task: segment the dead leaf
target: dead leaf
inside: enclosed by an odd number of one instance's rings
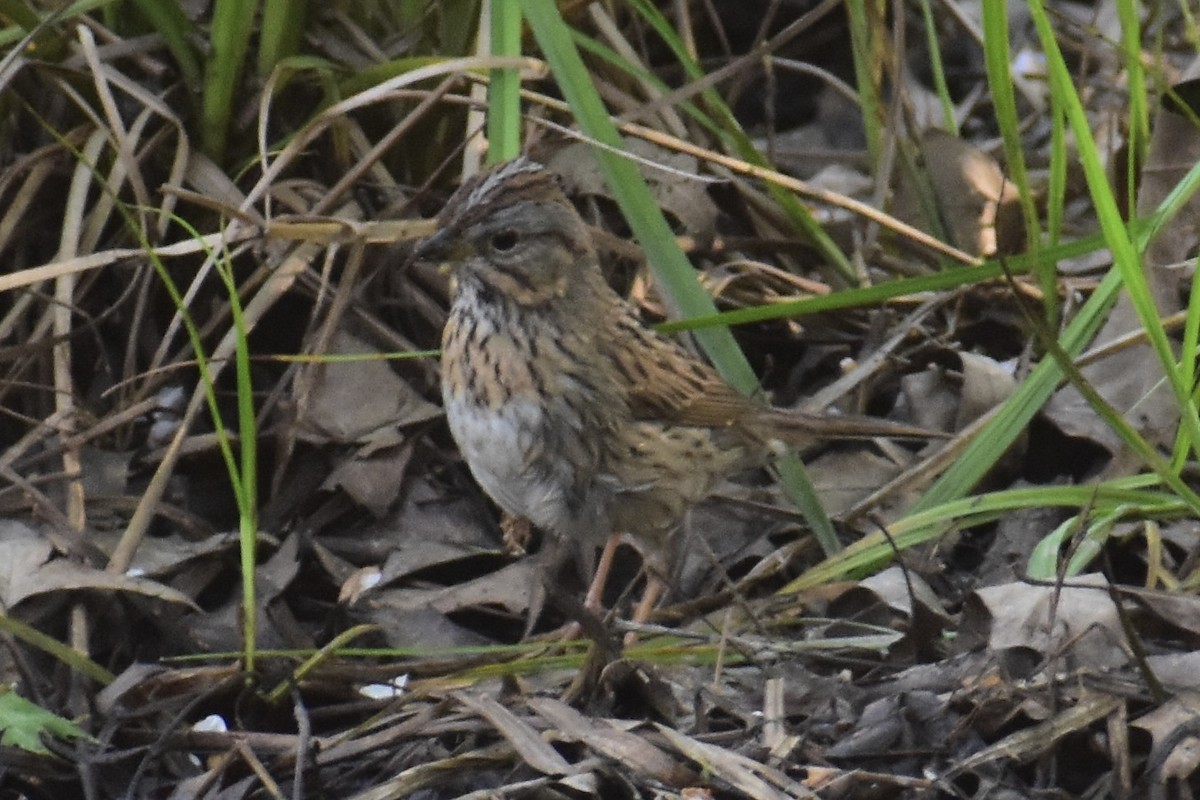
[[[355,619],[376,625],[390,648],[426,648],[431,650],[461,647],[474,647],[496,644],[496,638],[483,635],[457,624],[445,615],[433,609],[407,600],[412,596],[410,592],[381,592],[376,596],[368,596],[367,602],[360,602],[355,608]],[[404,598],[398,607],[392,607],[390,600],[395,597]]]
[[[901,473],[907,465],[895,461],[868,447],[851,448],[830,450],[806,461],[805,467],[824,508],[833,517],[845,511]]]
[[[1122,587],[1122,596],[1134,598],[1146,614],[1146,621],[1154,620],[1159,624],[1165,625],[1177,631],[1184,631],[1194,637],[1200,636],[1200,597],[1175,591],[1153,591],[1135,588]]]
[[[385,517],[399,495],[413,451],[413,442],[409,440],[401,445],[383,448],[377,446],[379,442],[367,444],[357,453],[341,462],[324,481],[321,488],[327,490],[339,488],[378,519]]]
[[[962,389],[954,430],[960,430],[1009,398],[1016,389],[1017,383],[1014,373],[1015,365],[1007,362],[1003,363],[984,355],[968,352],[959,352],[959,356],[962,366]]]
[[[621,765],[625,769],[669,785],[691,785],[698,782],[698,776],[642,737],[619,729],[607,720],[588,718],[564,703],[550,698],[535,697],[528,700],[530,707],[558,730],[558,735],[568,740],[581,742],[589,748]]]
[[[430,475],[412,474],[401,503],[388,516],[365,529],[363,538],[370,546],[366,557],[383,562],[392,552],[402,548],[412,548],[406,558],[409,564],[420,563],[422,569],[435,564],[438,559],[461,558],[472,553],[497,552],[500,546],[496,529],[487,516],[478,499],[466,494],[447,499],[445,489],[435,484]],[[389,570],[395,567],[397,575],[404,573],[404,565],[398,562],[391,568],[385,566],[385,580],[394,576]],[[325,543],[336,551],[340,537],[330,536]],[[443,544],[455,549],[438,551]]]
[[[1023,578],[1027,573],[1029,555],[1049,531],[1053,530],[1064,520],[1066,513],[1060,507],[1036,507],[1007,512],[996,524],[995,534],[983,560],[975,570],[978,586],[1005,584]],[[1011,488],[1018,489],[1030,486],[1026,481],[1018,481]]]
[[[892,566],[859,582],[859,587],[874,594],[884,603],[891,608],[906,615],[912,616],[914,601],[922,607],[923,611],[947,622],[949,617],[932,589],[920,576],[904,570],[897,566]],[[833,610],[834,616],[840,616]]]
[[[1186,652],[1177,652],[1152,655],[1147,657],[1147,661],[1156,676],[1164,685],[1176,690],[1189,690],[1200,694],[1200,651],[1193,650]]]
[[[543,566],[535,558],[526,558],[474,579],[443,587],[429,588],[425,586],[378,589],[363,596],[355,607],[356,613],[383,629],[391,647],[418,646],[441,647],[484,644],[494,641],[466,629],[450,619],[450,615],[466,611],[487,612],[499,618],[505,617],[518,636],[525,626],[523,619],[530,608],[540,602]]]
[[[51,557],[53,549],[48,540],[19,520],[0,520],[0,601],[6,607],[12,607],[13,585],[19,585],[44,565]]]
[[[930,200],[953,245],[965,251],[984,257],[1011,254],[1020,250],[1025,244],[1025,232],[1016,191],[993,158],[961,138],[931,127],[922,134],[923,176],[928,176]],[[901,179],[895,205],[897,217],[927,228],[925,205],[918,198],[920,189]]]
[[[966,773],[977,769],[982,765],[1004,758],[1020,761],[1027,761],[1050,750],[1065,736],[1086,730],[1088,726],[1112,713],[1125,701],[1120,698],[1087,691],[1076,705],[1055,714],[1045,721],[1007,736],[994,744],[954,764],[955,773]]]
[[[508,565],[501,569],[472,580],[442,589],[429,603],[431,608],[447,613],[469,607],[488,605],[498,606],[516,614],[521,614],[528,610],[542,588],[542,574],[546,568],[535,558],[527,558]]]
[[[678,232],[702,241],[710,241],[716,236],[716,223],[719,211],[706,191],[706,182],[688,177],[698,175],[699,161],[694,156],[660,147],[640,139],[630,138],[625,141],[625,150],[653,164],[663,165],[667,170],[639,165],[648,186],[658,205],[681,223]],[[559,150],[546,161],[546,166],[562,177],[573,195],[612,196],[608,186],[590,153],[590,145],[575,142]]]
[[[12,576],[0,600],[10,608],[31,597],[66,590],[95,590],[133,593],[169,602],[182,604],[198,610],[198,606],[183,593],[150,579],[114,574],[63,558],[59,558],[48,562],[30,572]]]
[[[867,757],[884,755],[893,750],[912,750],[933,746],[944,746],[953,733],[956,720],[945,699],[931,692],[915,691],[883,697],[867,705],[852,731],[843,736],[823,753],[827,758]]]
[[[162,578],[177,573],[200,561],[224,558],[238,545],[238,535],[235,531],[216,534],[197,541],[175,535],[156,537],[146,537],[139,545],[130,568],[131,574]],[[97,537],[103,540],[110,537]]]
[[[1149,733],[1154,743],[1148,758],[1148,771],[1160,785],[1172,780],[1187,781],[1200,767],[1200,738],[1197,734],[1197,721],[1200,717],[1200,693],[1193,691],[1184,691],[1173,697],[1164,704],[1139,718],[1131,724]]]
[[[570,764],[540,736],[534,728],[493,699],[477,692],[460,691],[452,693],[453,697],[488,721],[514,748],[520,758],[533,769],[548,775],[564,775],[572,771]]]
[[[957,430],[953,427],[959,415],[961,383],[945,369],[938,367],[905,374],[899,380],[905,408],[910,410],[914,424],[934,430]]]
[[[355,571],[342,585],[339,590],[338,599],[339,604],[355,605],[364,594],[377,586],[381,581],[381,570],[374,566],[367,566]]]
[[[133,452],[119,452],[84,446],[81,450],[81,475],[85,494],[89,497],[123,495],[126,491],[131,461],[133,456]]]
[[[682,755],[703,766],[705,772],[727,783],[751,798],[766,800],[783,800],[800,797],[815,797],[817,796],[781,772],[728,749],[704,742],[683,734],[665,725],[657,724],[657,728],[667,741]]]
[[[377,349],[347,332],[340,330],[333,335],[329,348],[329,355],[380,355],[377,359],[338,361],[308,365],[304,369],[304,377],[312,380],[297,380],[295,386],[309,385],[308,395],[298,405],[302,410],[297,424],[303,438],[310,442],[370,443],[379,435],[389,437],[388,442],[395,443],[395,428],[432,420],[441,415],[440,408],[424,399],[392,370]]]
[[[1014,648],[1030,649],[1041,656],[1060,658],[1065,664],[1094,669],[1122,665],[1129,661],[1124,644],[1124,633],[1115,607],[1108,593],[1106,579],[1099,575],[1087,575],[1061,587],[1033,585],[1021,582],[979,589],[967,598],[960,635],[964,647],[977,646],[985,642],[989,648],[998,653]]]
[[[480,547],[482,543],[473,545],[461,542],[414,538],[399,544],[388,556],[382,569],[381,582],[389,586],[408,576],[434,568],[440,568],[448,571],[461,572],[456,563],[479,557],[491,557],[499,561],[503,554],[495,548]]]

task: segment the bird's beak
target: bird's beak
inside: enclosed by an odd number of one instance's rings
[[[455,233],[447,228],[442,228],[433,235],[418,243],[413,252],[413,258],[417,260],[438,262],[440,271],[449,272],[455,264],[465,259],[469,253],[469,245],[459,239]]]

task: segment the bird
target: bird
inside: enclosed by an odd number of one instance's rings
[[[436,233],[416,245],[415,258],[440,263],[452,276],[451,304],[443,332],[440,367],[442,400],[451,435],[476,482],[509,516],[526,519],[554,538],[590,555],[603,544],[602,565],[625,536],[642,552],[649,578],[632,620],[645,621],[666,588],[672,539],[691,507],[707,497],[724,477],[767,464],[784,451],[825,439],[879,437],[930,438],[926,429],[873,418],[825,415],[776,408],[736,391],[717,371],[678,342],[644,325],[635,307],[608,284],[587,224],[566,196],[554,174],[530,158],[519,157],[463,181],[436,217]],[[598,569],[584,605],[597,611],[604,580]]]

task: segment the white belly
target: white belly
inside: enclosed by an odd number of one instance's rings
[[[560,486],[536,465],[544,453],[540,433],[542,429],[542,412],[537,402],[515,398],[497,409],[485,409],[456,397],[444,397],[445,409],[452,434],[475,479],[493,500],[512,515],[526,517],[539,527],[561,534],[564,514]]]

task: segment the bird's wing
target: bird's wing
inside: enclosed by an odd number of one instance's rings
[[[739,423],[756,404],[730,387],[713,368],[688,353],[682,346],[643,327],[632,315],[623,316],[620,325],[624,347],[615,348],[610,357],[624,378],[629,406],[635,420],[658,421],[671,425],[718,428],[730,427]]]
[[[631,312],[621,316],[619,341],[624,345],[609,354],[622,377],[628,404],[635,420],[660,422],[666,425],[735,430],[740,438],[766,441],[777,439],[790,446],[802,449],[818,441],[839,438],[858,439],[880,437],[915,439],[945,438],[946,434],[888,420],[852,415],[830,415],[769,407],[737,392],[710,366],[691,355],[680,345],[640,325]]]

